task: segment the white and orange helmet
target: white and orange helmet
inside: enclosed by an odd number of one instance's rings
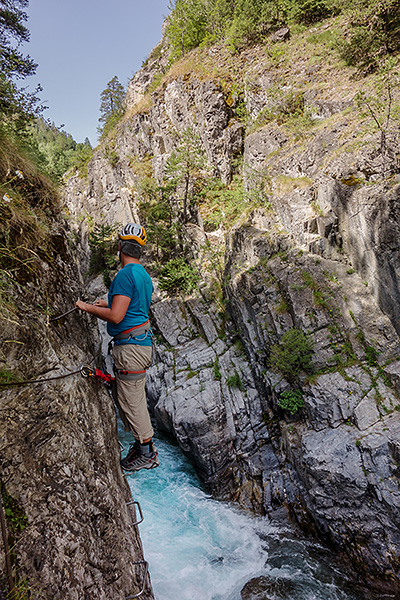
[[[126,224],[118,235],[119,239],[127,242],[132,241],[137,242],[140,246],[144,246],[147,240],[147,236],[144,227],[138,224],[134,223]]]

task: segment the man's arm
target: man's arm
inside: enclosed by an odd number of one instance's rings
[[[98,304],[90,304],[82,301],[78,301],[74,304],[79,309],[89,313],[105,321],[117,324],[121,322],[125,316],[131,300],[131,297],[120,295],[114,295],[111,308],[106,307]]]

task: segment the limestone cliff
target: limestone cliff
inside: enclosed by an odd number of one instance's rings
[[[14,278],[8,278],[7,299],[2,292],[1,363],[2,382],[9,378],[9,384],[1,387],[0,483],[7,524],[7,539],[10,552],[14,597],[69,599],[124,599],[141,591],[145,570],[138,528],[131,525],[136,519],[130,491],[119,465],[120,452],[116,432],[115,411],[108,392],[102,384],[82,377],[80,369],[85,363],[93,367],[98,363],[99,345],[92,323],[75,313],[53,322],[49,319],[66,311],[83,292],[78,263],[70,252],[64,224],[53,212],[50,222],[51,231],[44,244],[36,249],[34,262],[23,262],[30,269],[13,269]],[[3,570],[5,563],[3,542],[0,551],[0,596],[7,593],[8,574]],[[148,580],[142,597],[154,598]],[[43,383],[22,384],[29,380],[43,380]],[[15,209],[11,210],[10,224],[15,220]],[[17,226],[22,229],[26,225],[20,219]]]
[[[398,277],[399,219],[398,163],[395,152],[383,160],[378,132],[372,132],[354,105],[355,94],[365,83],[341,65],[341,70],[321,42],[325,25],[314,29],[312,47],[305,36],[245,51],[233,58],[221,47],[195,52],[167,71],[163,45],[128,87],[125,116],[114,133],[95,151],[86,182],[74,174],[66,183],[65,202],[82,247],[86,248],[88,225],[81,215],[87,214],[106,224],[141,218],[139,203],[144,174],[161,183],[167,162],[187,128],[198,136],[211,173],[227,188],[236,177],[242,180],[246,193],[239,211],[237,195],[230,205],[208,203],[197,195],[187,212],[182,210],[182,190],[176,195],[175,218],[181,221],[181,248],[201,272],[202,280],[196,294],[172,297],[157,289],[151,313],[157,341],[157,359],[149,374],[148,395],[158,428],[173,435],[217,497],[233,499],[262,514],[284,505],[301,524],[346,553],[356,568],[383,588],[400,588],[400,513],[399,470],[400,442]],[[285,333],[294,329],[303,332],[313,345],[311,372],[286,377],[271,368],[270,353],[279,346]],[[294,415],[281,406],[284,391],[303,399]],[[216,267],[221,251],[225,252],[222,270]],[[225,310],[215,289],[219,287],[223,291]]]

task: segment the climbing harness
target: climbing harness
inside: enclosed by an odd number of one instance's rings
[[[110,355],[113,343],[119,345],[129,343],[130,340],[143,341],[145,340],[150,332],[150,336],[152,336],[150,322],[148,318],[144,323],[133,327],[121,332],[112,338],[108,345],[108,353]]]
[[[108,346],[108,352],[110,355],[113,344],[120,345],[125,345],[131,341],[129,340],[144,341],[148,335],[152,336],[150,321],[148,319],[143,323],[130,328],[120,333],[113,337]],[[137,381],[145,378],[146,374],[146,369],[142,370],[133,371],[121,369],[115,369],[115,372],[120,380],[125,381]]]
[[[126,370],[116,369],[116,374],[117,372],[118,378],[122,381],[137,381],[142,379],[145,378],[146,374],[146,370],[134,371],[130,371]]]
[[[130,328],[120,333],[113,337],[113,341],[136,339],[142,335],[150,331],[150,324],[149,319],[143,323],[138,325]]]

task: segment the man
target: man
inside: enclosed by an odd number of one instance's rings
[[[93,305],[80,301],[75,302],[77,307],[107,322],[107,330],[114,340],[113,356],[116,378],[118,404],[135,437],[135,442],[130,447],[127,456],[121,460],[121,467],[128,471],[135,471],[157,467],[159,463],[157,453],[152,443],[153,431],[148,411],[145,390],[146,369],[151,365],[153,349],[148,315],[153,289],[153,285],[151,279],[140,262],[143,247],[147,240],[144,228],[138,224],[130,223],[123,228],[119,235],[118,251],[120,256],[121,268],[111,284],[108,296],[108,303],[103,300],[97,300]]]

